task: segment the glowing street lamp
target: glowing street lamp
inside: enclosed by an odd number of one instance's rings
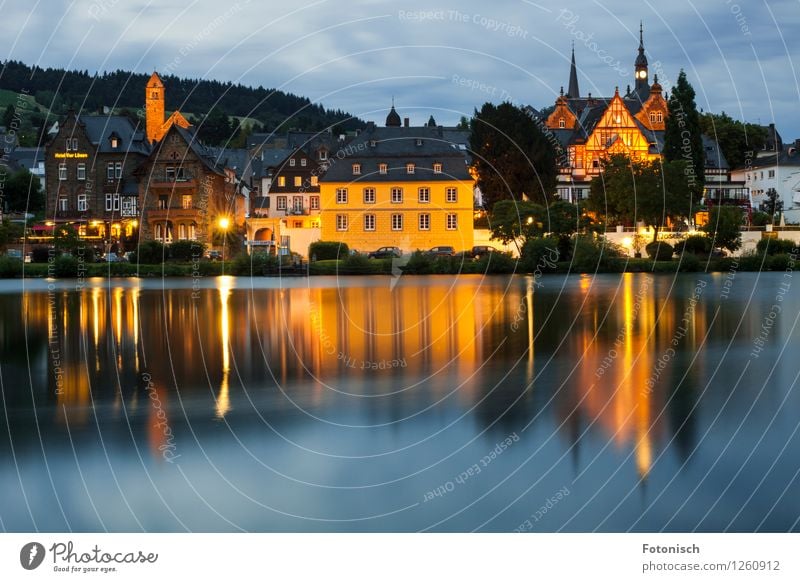
[[[230,226],[230,222],[229,218],[223,216],[219,218],[218,223],[219,228],[224,231],[227,231]]]

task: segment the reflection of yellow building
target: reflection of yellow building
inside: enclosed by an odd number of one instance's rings
[[[452,246],[457,252],[473,246],[474,179],[469,172],[465,153],[453,142],[444,128],[436,126],[433,120],[425,127],[401,127],[398,114],[392,109],[387,119],[387,127],[379,128],[372,124],[354,140],[340,150],[342,155],[331,159],[328,171],[320,180],[321,240],[346,242],[352,249],[371,250],[384,246],[399,246],[403,251],[424,250],[436,246]]]

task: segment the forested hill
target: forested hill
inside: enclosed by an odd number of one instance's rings
[[[283,127],[307,130],[320,130],[336,124],[340,130],[352,130],[365,125],[359,120],[349,120],[349,114],[339,110],[327,110],[320,105],[312,104],[308,98],[262,87],[256,88],[213,80],[187,79],[160,74],[166,89],[166,107],[169,112],[176,109],[201,117],[213,112],[233,117],[249,117],[258,122],[267,132],[285,123]],[[6,61],[0,70],[0,88],[17,93],[26,92],[35,98],[37,103],[47,110],[53,102],[53,113],[59,117],[71,108],[77,111],[92,112],[102,111],[103,107],[136,111],[143,107],[146,84],[150,75],[120,70],[93,75],[86,71],[68,71],[61,69],[30,67],[18,61]]]

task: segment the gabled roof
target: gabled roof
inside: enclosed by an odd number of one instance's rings
[[[250,154],[247,149],[233,148],[209,147],[207,148],[216,164],[225,168],[232,170],[240,180],[248,181],[253,173]]]
[[[150,147],[145,139],[144,132],[137,129],[128,117],[117,115],[81,115],[77,117],[78,123],[83,124],[88,138],[98,149],[98,153],[133,153],[145,155],[149,155]],[[111,139],[113,133],[121,140],[118,149],[111,149]]]

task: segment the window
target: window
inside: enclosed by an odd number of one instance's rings
[[[307,165],[307,160],[304,158],[303,157],[300,161],[301,168],[302,167],[306,167]]]
[[[457,214],[453,213],[448,213],[446,216],[446,226],[447,230],[457,230],[457,225],[458,223],[457,218]]]
[[[769,170],[768,173],[768,177],[770,178],[774,178],[775,176],[775,170]]]
[[[347,215],[341,214],[336,214],[336,231],[346,231],[348,227],[348,219]]]
[[[426,213],[421,213],[418,218],[419,230],[430,230],[430,214]]]
[[[320,198],[317,196],[312,196],[310,199],[310,206],[312,210],[319,210],[320,204]]]
[[[403,192],[402,188],[398,187],[391,188],[391,203],[403,203]]]
[[[62,181],[67,180],[67,168],[66,164],[62,163],[60,163],[58,168],[59,176],[59,180]]]
[[[303,197],[301,196],[294,196],[292,202],[294,211],[300,214],[303,210]]]
[[[158,202],[158,209],[163,210],[168,209],[169,205],[169,199],[168,195],[159,195]],[[111,195],[106,195],[106,210],[110,210],[109,205],[109,196]]]
[[[403,215],[398,213],[391,215],[391,226],[393,231],[399,231],[403,230]]]
[[[317,187],[318,185],[318,176],[314,175],[312,175],[310,181],[311,186],[313,187]]]
[[[58,207],[59,211],[64,212],[68,211],[68,202],[66,197],[61,197],[59,198]]]
[[[86,194],[79,194],[77,198],[77,207],[79,212],[84,212],[88,210],[88,203]]]
[[[457,202],[458,197],[457,188],[455,187],[447,187],[446,190],[446,202],[453,203]]]
[[[170,182],[174,182],[176,177],[176,172],[174,167],[166,167],[165,171],[165,175],[166,181]]]
[[[413,163],[407,163],[406,166],[406,170],[407,174],[414,174],[415,172],[415,164]]]
[[[296,163],[296,161],[293,157],[289,162],[290,167],[295,167]]]
[[[659,111],[656,115],[658,124],[663,122],[663,112]]]
[[[353,175],[360,175],[361,173],[361,164],[357,163],[353,163],[355,164],[352,164],[352,171]]]
[[[321,149],[319,152],[319,159],[320,161],[324,161],[327,160],[327,150]]]
[[[121,162],[117,162],[116,164],[115,162],[115,178],[119,179],[122,178],[122,164]]]
[[[278,179],[278,186],[281,187],[285,187],[286,185],[286,180],[285,176],[279,176]]]
[[[418,147],[423,145],[423,140],[419,138],[417,138],[415,142]]]
[[[107,166],[107,179],[109,180],[113,180],[114,176],[114,164],[112,163],[108,163]]]
[[[86,165],[83,163],[79,163],[77,167],[77,179],[82,181],[86,180]]]
[[[436,174],[441,174],[442,172],[442,164],[440,163],[434,163],[433,166],[433,172]]]
[[[78,139],[76,138],[67,138],[66,141],[66,151],[77,151],[78,149]]]
[[[182,194],[182,201],[181,199],[183,209],[191,209],[192,207],[192,195],[188,194],[184,194],[183,196]]]
[[[337,204],[346,204],[348,201],[348,193],[347,188],[338,188],[336,191],[336,200]]]
[[[418,202],[423,203],[430,203],[430,191],[428,187],[418,188]]]
[[[301,221],[293,221],[293,227],[296,228],[302,228],[303,226],[303,222]]]
[[[179,232],[178,237],[179,240],[186,240],[187,236],[187,232],[186,225],[184,224],[180,224],[178,228]]]
[[[66,141],[66,150],[67,152],[72,151],[72,140],[69,138],[67,138]]]
[[[119,193],[114,193],[112,198],[113,202],[113,211],[119,211],[120,209],[120,197]]]
[[[116,195],[118,203],[118,194],[107,193],[105,196],[105,208],[106,212],[111,212],[114,208],[114,198]],[[166,196],[163,197],[166,198]],[[166,208],[166,206],[163,207]]]
[[[119,146],[119,139],[116,137],[112,137],[110,141],[112,150],[113,149],[117,149]]]
[[[137,216],[137,201],[136,197],[131,196],[127,196],[122,199],[122,216]]]
[[[375,214],[364,214],[364,231],[375,231],[376,219]]]
[[[301,187],[302,185],[302,177],[300,176],[295,176],[294,179],[294,186],[297,187]]]
[[[176,181],[181,182],[186,181],[186,176],[185,171],[183,167],[178,167],[176,170]]]
[[[286,210],[287,206],[287,197],[283,196],[279,196],[278,198],[277,196],[277,209],[280,210]]]
[[[365,204],[374,204],[376,200],[376,193],[374,188],[364,188],[363,193],[363,200]]]
[[[565,119],[561,118],[560,118],[558,122],[558,125],[561,129],[565,128]]]
[[[384,174],[384,175],[388,173],[388,164],[384,163],[380,163],[379,166],[379,174]]]

